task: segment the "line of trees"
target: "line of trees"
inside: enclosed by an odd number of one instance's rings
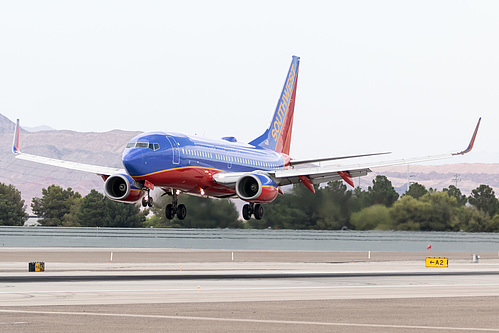
[[[326,187],[316,188],[316,195],[300,186],[295,186],[291,194],[279,197],[273,204],[266,207],[266,216],[260,221],[252,221],[254,227],[331,230],[345,228],[359,230],[399,230],[422,231],[456,231],[479,232],[499,232],[499,202],[492,188],[487,185],[481,185],[472,191],[469,197],[464,196],[459,189],[452,185],[440,191],[429,189],[418,183],[413,183],[400,199],[389,180],[384,176],[377,176],[367,191],[357,188],[350,190],[341,182],[329,182]]]
[[[417,183],[412,183],[408,190],[400,198],[389,180],[384,176],[377,176],[366,191],[358,187],[350,191],[342,181],[330,182],[324,187],[315,186],[315,195],[301,185],[294,186],[290,192],[277,198],[272,204],[266,205],[264,218],[260,220],[241,221],[235,205],[232,201],[201,198],[183,195],[180,200],[189,207],[189,212],[185,220],[165,220],[164,209],[169,200],[168,196],[159,197],[152,208],[143,210],[138,205],[113,202],[97,191],[93,190],[84,197],[70,188],[64,189],[55,185],[42,189],[42,197],[33,199],[31,205],[33,212],[41,218],[40,223],[45,226],[100,227],[170,227],[193,228],[258,228],[335,230],[342,229],[371,230],[452,231],[485,232],[499,232],[499,202],[492,188],[487,185],[480,185],[467,197],[456,187],[451,185],[440,192]],[[0,183],[0,225],[21,225],[28,219],[20,192],[14,186]]]
[[[148,211],[142,211],[136,204],[123,204],[109,200],[102,194],[94,190],[84,197],[70,188],[64,189],[59,186],[52,185],[47,188],[42,189],[42,198],[33,198],[31,205],[33,213],[39,217],[39,222],[44,226],[89,227],[143,227]],[[6,185],[0,182],[0,225],[14,226],[23,224],[28,218],[20,192],[12,185]]]

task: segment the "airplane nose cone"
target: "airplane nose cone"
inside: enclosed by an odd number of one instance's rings
[[[141,149],[128,149],[124,151],[122,161],[123,159],[123,164],[127,172],[131,176],[140,176],[143,172],[141,171],[143,167],[143,154]]]

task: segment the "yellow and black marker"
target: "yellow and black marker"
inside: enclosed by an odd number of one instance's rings
[[[28,266],[29,268],[29,272],[43,272],[45,269],[45,263],[43,262],[30,262]]]
[[[427,257],[426,260],[426,267],[448,267],[448,258],[442,257]]]

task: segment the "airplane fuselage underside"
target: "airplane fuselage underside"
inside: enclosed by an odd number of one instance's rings
[[[229,195],[233,195],[236,193],[234,188],[224,186],[213,181],[213,175],[222,171],[220,170],[201,167],[181,167],[176,169],[166,170],[143,176],[131,177],[137,181],[143,181],[147,180],[156,186],[166,189],[173,189],[192,194],[199,195],[203,195],[213,197],[226,197]]]

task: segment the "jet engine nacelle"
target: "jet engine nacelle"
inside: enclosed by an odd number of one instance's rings
[[[236,183],[236,192],[239,197],[243,200],[248,202],[269,203],[273,201],[277,197],[278,193],[278,187],[276,183],[268,176],[264,174],[254,173],[249,173],[239,178]]]
[[[133,179],[129,176],[125,174],[116,174],[107,178],[105,182],[104,189],[105,195],[110,199],[115,201],[126,202],[134,202],[139,200],[145,195],[145,191],[134,186],[133,183]]]

